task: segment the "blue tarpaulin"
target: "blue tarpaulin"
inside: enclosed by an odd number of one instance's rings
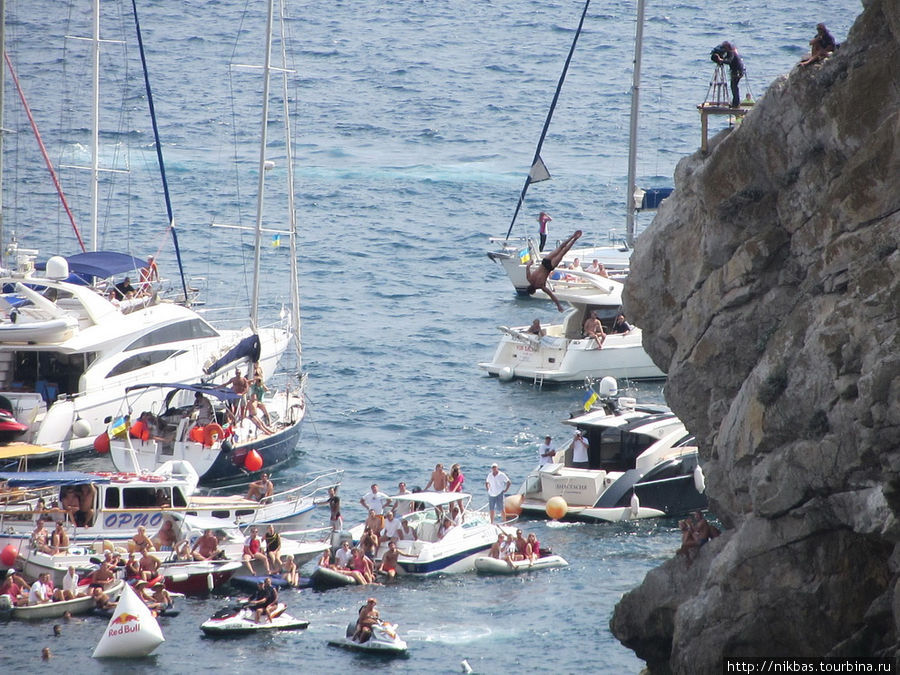
[[[230,389],[222,389],[219,385],[201,384],[157,383],[150,383],[130,386],[126,388],[126,393],[153,388],[190,391],[208,395],[221,400],[233,400],[242,397]]]
[[[83,278],[92,277],[104,279],[142,268],[147,265],[146,261],[128,254],[110,251],[97,251],[76,254],[66,257],[70,272]],[[35,267],[39,270],[43,270],[47,267],[45,262],[38,262]]]
[[[60,485],[73,485],[91,483],[109,483],[109,478],[87,473],[72,471],[53,472],[49,471],[30,471],[28,472],[0,472],[0,481],[7,481],[11,487],[25,487],[29,488],[48,487]]]

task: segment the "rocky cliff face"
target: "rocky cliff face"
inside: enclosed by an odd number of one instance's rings
[[[900,651],[900,522],[900,353],[897,321],[900,287],[900,4],[895,0],[868,0],[843,46],[823,64],[795,69],[775,83],[737,129],[713,138],[708,155],[687,157],[677,166],[674,195],[666,201],[635,253],[626,294],[627,313],[644,329],[644,343],[654,360],[669,373],[666,398],[699,439],[711,509],[726,527],[723,536],[704,547],[690,568],[682,557],[668,561],[619,602],[610,625],[615,635],[647,662],[652,673],[720,672],[724,656],[804,656],[897,655]]]

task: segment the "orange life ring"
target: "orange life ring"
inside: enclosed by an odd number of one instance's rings
[[[218,423],[212,423],[203,427],[203,445],[210,448],[214,443],[224,439],[224,430]]]
[[[147,474],[140,476],[141,481],[150,482],[156,483],[164,481],[165,477],[158,475]]]

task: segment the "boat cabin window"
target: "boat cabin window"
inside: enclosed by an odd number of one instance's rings
[[[217,337],[218,333],[208,324],[200,319],[196,318],[171,324],[149,332],[131,343],[124,351],[130,351],[142,348],[175,342],[212,337]]]
[[[658,439],[651,436],[622,430],[618,428],[606,428],[602,429],[586,429],[589,443],[589,454],[590,468],[611,471],[624,471],[634,468],[636,459],[641,453]]]
[[[12,367],[6,370],[0,383],[3,389],[11,391],[31,391],[41,394],[48,404],[53,402],[59,394],[77,394],[80,390],[79,383],[81,376],[96,358],[97,354],[93,352],[66,354],[57,352],[43,351],[15,350],[12,356]]]
[[[106,376],[106,379],[151,366],[166,360],[175,355],[185,353],[184,350],[158,350],[160,351],[146,352],[129,357],[122,361],[111,370]]]
[[[104,506],[105,509],[119,509],[121,504],[120,497],[120,492],[119,488],[110,486],[105,489]]]
[[[123,494],[123,507],[131,509],[147,508],[160,506],[159,501],[166,496],[162,489],[150,486],[136,486],[122,488]]]

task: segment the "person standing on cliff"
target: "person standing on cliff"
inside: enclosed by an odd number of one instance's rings
[[[739,80],[744,76],[745,72],[742,60],[739,55],[736,47],[726,40],[713,50],[711,56],[712,60],[718,64],[723,65],[728,65],[730,70],[730,85],[732,96],[731,108],[736,108],[740,106]]]

